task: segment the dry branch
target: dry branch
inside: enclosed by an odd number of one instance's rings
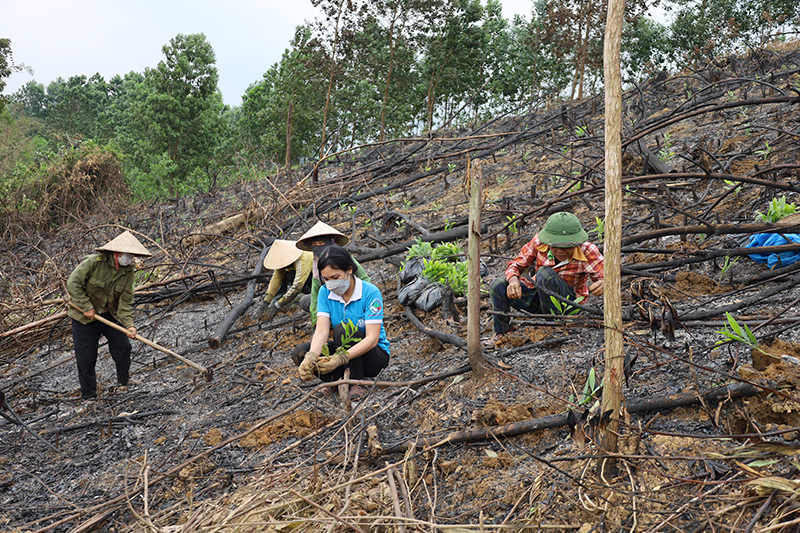
[[[262,251],[255,267],[251,275],[252,279],[248,282],[245,296],[228,314],[219,325],[211,339],[209,339],[209,346],[212,348],[219,348],[225,336],[235,322],[252,304],[255,288],[255,279],[260,273],[263,267],[263,261],[270,247],[265,246]]]
[[[645,398],[629,402],[626,407],[627,411],[632,414],[673,409],[698,403],[702,401],[719,401],[750,396],[760,393],[762,389],[748,383],[735,383],[704,392],[700,396],[696,393],[684,393],[667,396]],[[567,422],[567,413],[562,413],[533,419],[501,426],[478,428],[468,430],[452,432],[445,438],[450,444],[488,440],[496,438],[507,438],[543,429],[548,429],[565,426]],[[402,453],[408,450],[410,446],[417,446],[416,439],[384,448],[384,454]],[[424,446],[428,444],[426,439],[419,439]]]

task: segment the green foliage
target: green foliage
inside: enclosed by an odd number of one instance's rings
[[[769,140],[765,141],[765,149],[755,150],[755,154],[762,155],[765,160],[767,159],[772,150],[772,148],[769,144]]]
[[[358,333],[358,329],[356,325],[350,320],[348,320],[341,325],[343,325],[344,333],[341,338],[341,344],[340,348],[344,348],[346,350],[354,345],[358,341],[353,337]]]
[[[640,82],[646,78],[654,76],[679,62],[678,55],[669,40],[670,33],[667,27],[642,15],[625,22],[623,28],[621,56],[621,64],[624,78]]]
[[[149,90],[140,111],[146,134],[144,141],[149,147],[148,153],[166,153],[175,166],[175,171],[162,180],[161,186],[169,191],[171,196],[176,194],[182,186],[182,182],[197,168],[204,168],[213,150],[220,129],[223,106],[220,94],[217,89],[218,76],[215,52],[203,33],[186,35],[179,34],[161,49],[166,57],[155,69],[147,69],[145,73],[145,83]]]
[[[602,390],[604,380],[599,383],[597,381],[596,372],[594,366],[590,370],[583,388],[577,403],[580,407],[598,399],[598,395]],[[574,395],[570,395],[569,402],[571,403],[575,401]]]
[[[425,259],[423,275],[429,280],[433,282],[438,282],[447,285],[452,289],[454,294],[460,296],[466,294],[467,286],[467,276],[468,266],[466,261],[461,261],[453,262],[438,260],[431,260]]]
[[[556,315],[574,315],[578,313],[580,309],[562,301],[555,297],[551,295],[550,300],[554,308],[551,310],[551,314]],[[576,303],[579,303],[585,298],[581,297],[577,297],[575,300]]]
[[[457,243],[443,243],[434,248],[429,257],[434,261],[439,261],[460,262],[460,257],[463,253]]]
[[[341,345],[337,348],[335,353],[346,353],[348,349],[358,342],[354,337],[358,330],[357,326],[350,320],[342,323],[344,332],[341,338]],[[322,358],[331,356],[329,347],[327,343],[322,346],[321,353]]]
[[[418,257],[427,258],[431,257],[433,251],[433,245],[429,242],[424,242],[418,238],[415,244],[408,248],[408,251],[406,255],[406,259],[410,259],[414,257]]]
[[[720,271],[720,277],[722,277],[725,273],[729,271],[732,266],[737,262],[738,258],[738,257],[732,260],[731,260],[729,255],[726,255],[724,259],[723,265]]]
[[[785,27],[796,23],[800,14],[800,4],[793,0],[757,0],[745,2],[738,0],[720,0],[713,2],[702,2],[686,1],[678,2],[679,7],[670,28],[670,42],[676,53],[690,60],[711,58],[720,56],[747,45],[763,46],[771,39],[774,33],[781,31]]]
[[[406,261],[414,257],[422,257],[424,267],[423,274],[429,281],[441,283],[450,286],[454,294],[461,295],[466,294],[467,284],[467,263],[460,258],[462,253],[457,243],[444,243],[434,248],[430,243],[417,239],[417,243],[409,247],[406,257]],[[405,261],[401,267],[405,268]]]
[[[143,171],[139,166],[130,166],[127,171],[127,179],[135,196],[141,200],[150,201],[168,197],[177,192],[175,187],[189,184],[188,180],[173,184],[171,190],[167,184],[171,183],[171,178],[177,170],[177,166],[165,151],[158,157],[148,156],[146,165],[147,171]],[[187,193],[186,189],[179,192]]]
[[[75,142],[63,147],[56,153],[43,154],[42,159],[18,163],[10,174],[0,176],[0,194],[5,199],[0,206],[0,227],[6,227],[10,224],[39,230],[72,221],[88,214],[100,203],[111,209],[124,205],[129,201],[128,189],[123,179],[121,155],[114,143],[101,146],[91,141]]]
[[[602,242],[604,238],[604,230],[605,220],[595,216],[596,223],[596,227],[594,231],[596,232],[598,242]]]
[[[2,94],[6,86],[7,80],[13,73],[28,70],[32,75],[32,70],[23,64],[15,64],[13,57],[11,45],[11,40],[7,38],[0,38],[0,115],[4,110],[5,106],[9,100],[8,96]]]
[[[241,118],[238,127],[242,149],[252,157],[256,156],[266,160],[291,161],[315,155],[319,140],[319,126],[325,97],[326,79],[323,72],[324,52],[312,38],[311,30],[306,25],[297,28],[289,47],[285,50],[280,62],[272,66],[263,76],[262,80],[250,86],[242,97]]]
[[[795,203],[787,203],[785,195],[780,197],[772,199],[766,214],[756,210],[756,222],[758,220],[769,223],[775,223],[784,218],[796,212],[796,207]]]
[[[673,157],[677,154],[673,149],[673,142],[670,133],[664,133],[663,136],[664,143],[659,151],[658,156],[663,162],[667,162]]]
[[[519,229],[518,226],[518,220],[515,216],[511,215],[507,215],[506,218],[509,223],[510,223],[508,227],[509,231],[513,234],[515,235],[517,234]]]
[[[742,324],[740,325],[730,313],[726,312],[726,315],[728,323],[724,330],[719,330],[715,332],[723,335],[724,339],[718,340],[715,344],[715,346],[719,346],[726,343],[726,342],[733,341],[741,343],[751,348],[757,348],[758,344],[758,340],[746,324]]]
[[[723,180],[725,184],[734,189],[733,192],[734,196],[736,196],[740,193],[742,188],[741,185],[736,184],[740,182],[736,182],[731,180],[724,179],[726,180]]]

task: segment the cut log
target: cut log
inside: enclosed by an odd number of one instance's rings
[[[194,234],[190,234],[183,238],[185,246],[193,246],[210,239],[215,235],[220,235],[224,233],[233,231],[248,222],[256,220],[258,213],[258,209],[249,209],[249,210],[227,218],[207,226],[203,229],[202,233]]]

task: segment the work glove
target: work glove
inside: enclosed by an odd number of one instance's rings
[[[317,363],[320,374],[327,374],[339,367],[349,363],[349,357],[347,351],[339,348],[331,357],[324,358]]]
[[[316,366],[316,363],[319,357],[319,354],[315,354],[311,352],[307,352],[304,357],[303,361],[299,364],[299,375],[302,381],[311,381],[314,377],[314,370]]]
[[[266,310],[263,314],[262,320],[266,322],[271,320],[276,314],[279,309],[279,304],[278,306],[277,300],[273,300],[273,301]]]

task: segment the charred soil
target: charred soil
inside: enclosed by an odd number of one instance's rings
[[[456,314],[405,308],[397,300],[401,259],[390,247],[431,233],[456,231],[467,223],[467,171],[482,174],[485,194],[481,253],[490,282],[554,211],[574,211],[596,242],[603,213],[603,96],[430,136],[361,147],[295,172],[292,182],[283,174],[164,204],[138,207],[116,218],[99,213],[44,234],[10,230],[3,236],[0,359],[0,528],[10,531],[516,531],[546,529],[581,531],[780,531],[796,527],[800,397],[799,270],[796,263],[768,266],[752,261],[744,249],[750,234],[770,231],[753,218],[775,197],[799,200],[800,50],[790,47],[755,51],[746,59],[705,65],[660,82],[652,81],[625,93],[622,285],[627,366],[619,454],[610,454],[596,445],[596,403],[604,373],[603,300],[591,297],[582,313],[556,320],[514,312],[515,331],[487,354],[487,378],[473,377],[463,345],[447,339],[466,339],[466,302],[456,297]],[[269,278],[258,259],[275,237],[296,239],[319,218],[351,237],[348,247],[383,293],[391,362],[349,411],[337,395],[320,396],[318,382],[301,382],[288,354],[312,335],[308,315],[293,305],[265,325],[256,314]],[[138,270],[135,317],[140,334],[213,371],[209,376],[143,344],[134,343],[132,374],[142,385],[114,388],[114,366],[103,345],[98,366],[100,398],[91,404],[80,400],[68,319],[63,314],[64,281],[81,257],[129,227],[154,254]],[[757,347],[728,340],[720,331],[733,329],[726,313],[757,337]],[[482,298],[481,337],[491,335],[491,304]],[[225,332],[219,329],[237,305],[246,309]],[[408,311],[440,336],[424,334],[407,316]],[[750,386],[743,394],[706,394]],[[568,410],[579,420],[572,429],[565,422]],[[789,222],[776,231],[800,234]]]

